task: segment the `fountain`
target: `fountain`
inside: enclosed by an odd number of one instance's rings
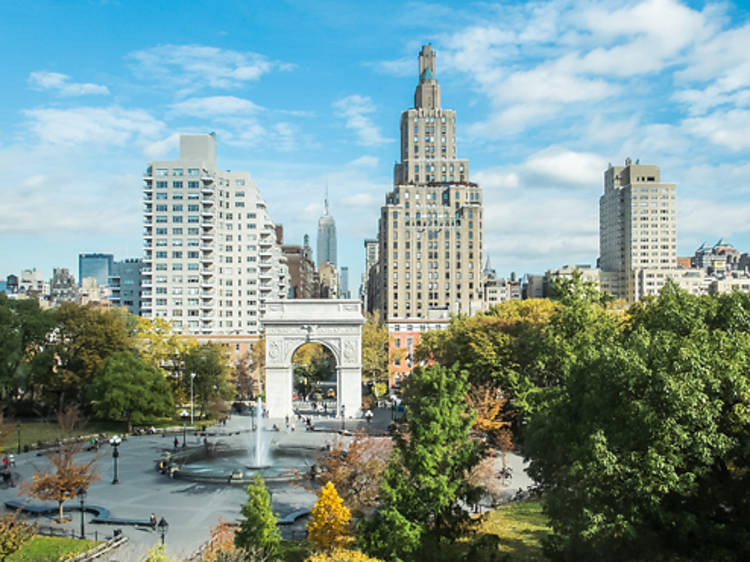
[[[265,431],[262,400],[258,398],[255,408],[253,426],[235,433],[217,435],[216,441],[209,446],[192,447],[173,451],[166,451],[159,460],[156,468],[172,478],[208,484],[248,485],[256,471],[261,473],[266,482],[285,482],[298,479],[300,475],[309,472],[311,466],[320,452],[319,442],[303,443],[298,442],[288,443],[289,435],[284,443],[272,443],[275,434]],[[254,437],[248,437],[245,433],[253,433]]]
[[[268,443],[264,440],[263,429],[263,414],[262,399],[258,396],[255,412],[256,416],[255,421],[255,453],[253,461],[247,468],[257,469],[266,468],[271,465],[268,460]]]

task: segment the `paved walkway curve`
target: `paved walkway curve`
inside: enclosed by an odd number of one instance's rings
[[[95,518],[90,523],[141,526],[154,527],[150,520],[119,518],[111,517],[109,510],[103,507],[92,505],[84,505],[83,511],[94,514]],[[35,515],[52,515],[57,514],[59,509],[57,505],[31,505],[16,501],[6,501],[4,507],[14,510],[18,510]],[[63,513],[81,511],[81,507],[74,505],[63,505]]]

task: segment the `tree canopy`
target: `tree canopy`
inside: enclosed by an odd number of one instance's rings
[[[94,410],[100,418],[119,421],[123,420],[127,422],[128,432],[132,431],[132,423],[140,424],[148,422],[152,417],[169,416],[173,411],[172,393],[163,372],[147,362],[131,351],[123,351],[114,354],[108,358],[102,373],[92,384],[91,395]]]
[[[750,377],[750,334],[745,330],[750,316],[750,296],[738,294],[696,298],[668,283],[658,298],[645,301],[632,308],[628,327],[603,344],[588,343],[584,352],[569,358],[569,375],[555,403],[532,419],[527,435],[526,451],[531,459],[530,472],[540,485],[555,534],[548,547],[550,555],[563,559],[590,559],[606,552],[609,560],[714,560],[750,558]]]
[[[438,366],[424,369],[419,369],[407,379],[404,387],[405,425],[396,433],[394,450],[390,461],[383,475],[380,494],[380,506],[371,518],[361,521],[358,528],[364,550],[372,555],[391,560],[412,560],[435,559],[439,542],[456,538],[468,516],[461,504],[473,503],[477,496],[477,490],[467,481],[467,474],[480,460],[480,445],[468,437],[475,415],[469,411],[465,398],[468,388],[468,372]]]

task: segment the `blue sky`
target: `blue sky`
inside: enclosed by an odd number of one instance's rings
[[[678,185],[678,252],[688,256],[703,242],[726,236],[741,251],[750,251],[750,12],[744,3],[681,3],[673,0],[532,2],[526,3],[280,2],[0,1],[0,45],[3,55],[3,83],[0,93],[0,166],[4,172],[0,192],[0,277],[32,266],[49,275],[55,265],[77,269],[78,252],[113,252],[118,259],[141,255],[141,175],[149,159],[175,157],[179,132],[217,132],[219,166],[251,172],[275,222],[284,224],[287,243],[299,243],[306,232],[314,238],[326,183],[338,229],[340,265],[349,265],[351,289],[356,290],[363,262],[363,238],[376,236],[379,208],[392,184],[392,164],[398,157],[399,113],[412,105],[420,44],[431,42],[437,53],[437,77],[442,86],[443,106],[458,111],[458,156],[470,159],[472,180],[481,183],[485,194],[485,250],[500,274],[540,272],[569,263],[594,263],[598,254],[598,206],[606,163],[622,164],[626,157],[661,166],[663,181]]]

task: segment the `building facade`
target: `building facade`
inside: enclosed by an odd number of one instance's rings
[[[180,156],[178,160],[150,162],[144,177],[144,247],[141,307],[143,317],[166,317],[178,332],[205,335],[260,333],[260,316],[266,301],[286,298],[289,284],[286,261],[276,237],[275,227],[249,173],[222,171],[216,165],[216,139],[214,134],[180,135]]]
[[[419,78],[414,97],[414,107],[403,112],[401,118],[401,161],[394,166],[394,189],[387,194],[379,221],[378,284],[376,307],[387,322],[392,319],[427,318],[431,310],[470,314],[471,302],[481,298],[483,226],[482,193],[479,185],[469,182],[469,161],[457,158],[455,111],[442,108],[440,87],[435,76],[435,52],[426,44],[419,53]]]
[[[112,265],[112,271],[108,282],[110,289],[110,293],[109,298],[113,306],[118,306],[126,308],[131,313],[135,315],[141,315],[141,311],[142,273],[143,263],[140,258],[115,261]]]
[[[89,254],[79,254],[79,278],[78,280],[79,286],[82,286],[84,278],[94,278],[99,288],[107,286],[112,269],[114,258],[112,254],[94,253]]]
[[[624,167],[610,165],[605,172],[604,193],[600,199],[600,249],[599,268],[602,272],[602,288],[615,296],[633,303],[644,294],[638,279],[664,279],[664,273],[677,270],[676,239],[676,185],[661,183],[659,166],[635,164],[628,157]]]
[[[312,249],[309,244],[309,236],[305,235],[303,241],[303,245],[285,245],[281,247],[287,259],[290,277],[290,298],[301,299],[305,299],[316,298],[315,269],[315,264],[313,260]]]

